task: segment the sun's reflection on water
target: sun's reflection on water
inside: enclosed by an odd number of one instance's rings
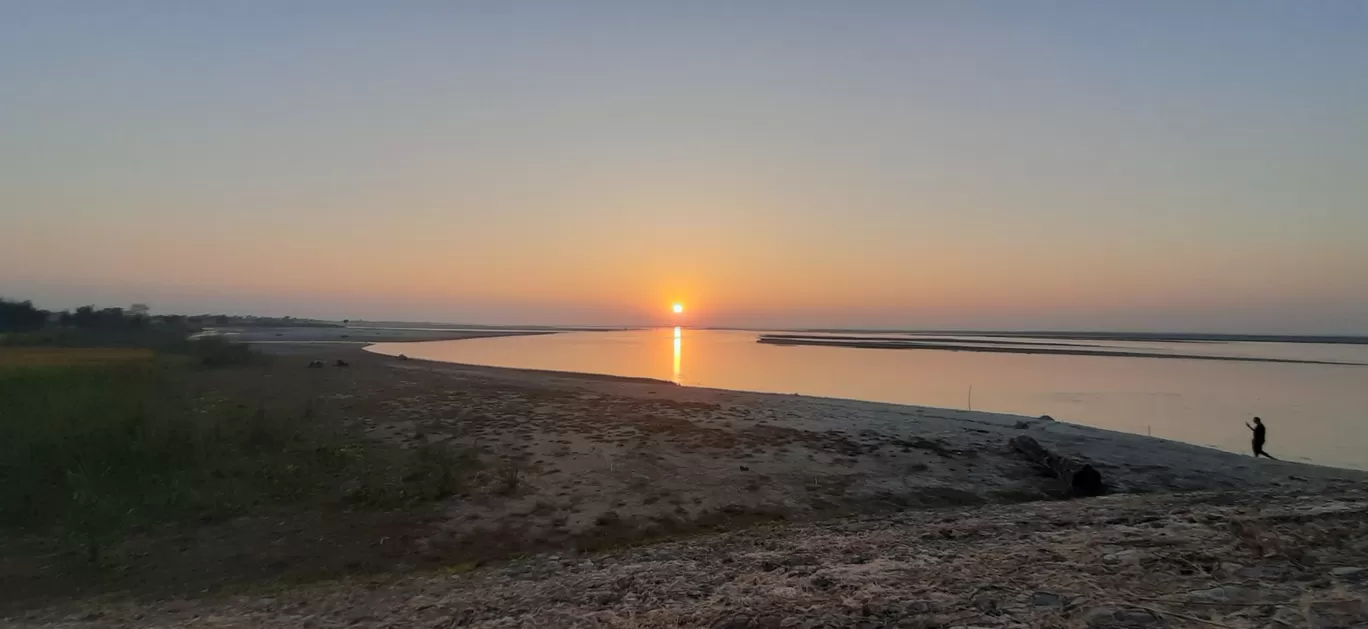
[[[673,374],[672,381],[678,384],[682,384],[681,377],[681,360],[682,338],[681,326],[674,327],[673,348]]]

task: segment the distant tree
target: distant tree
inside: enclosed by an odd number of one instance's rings
[[[97,313],[97,325],[101,327],[110,328],[114,328],[123,327],[126,323],[123,309],[118,307],[100,309]]]
[[[0,298],[0,332],[13,331],[29,331],[43,327],[46,323],[49,315],[47,311],[38,309],[29,301],[13,301]]]
[[[80,328],[92,328],[96,326],[98,322],[98,316],[93,306],[87,305],[76,308],[78,309],[72,314],[71,320],[72,324]]]

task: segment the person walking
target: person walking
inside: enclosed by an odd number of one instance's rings
[[[1252,442],[1253,452],[1255,457],[1262,456],[1275,460],[1276,459],[1264,451],[1263,447],[1266,440],[1266,428],[1259,417],[1253,417],[1254,426],[1246,423],[1246,425],[1253,433],[1253,438]]]

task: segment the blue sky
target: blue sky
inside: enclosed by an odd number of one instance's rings
[[[1368,333],[1368,329],[1368,4],[1357,2],[856,2],[468,2],[50,2],[0,3],[0,292],[53,306],[146,301],[163,310],[218,310],[330,317],[556,323],[632,323],[660,320],[669,301],[685,301],[698,324],[954,327],[1061,327]]]

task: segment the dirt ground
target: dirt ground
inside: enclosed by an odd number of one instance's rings
[[[388,580],[353,580],[283,592],[219,598],[132,603],[97,601],[33,611],[7,619],[12,627],[212,627],[224,629],[283,627],[711,627],[717,629],[776,629],[824,627],[926,629],[945,627],[1058,628],[1274,627],[1295,628],[1363,627],[1368,619],[1368,496],[1362,490],[1341,488],[1320,496],[1297,496],[1267,491],[1107,497],[1076,501],[914,511],[807,525],[761,526],[738,532],[584,556],[543,555],[474,570],[466,567]]]
[[[1006,447],[1008,438],[1026,433],[1045,446],[1094,464],[1115,493],[1252,490],[1316,494],[1368,478],[1361,472],[1261,460],[1178,443],[1031,418],[860,402],[683,387],[656,381],[463,366],[390,358],[339,345],[293,346],[269,366],[207,372],[202,386],[235,399],[267,406],[303,395],[319,404],[319,411],[376,438],[409,447],[434,443],[477,454],[482,463],[459,496],[419,508],[383,513],[363,510],[316,513],[290,510],[133,535],[117,551],[123,560],[117,572],[82,576],[61,553],[33,539],[0,541],[0,588],[9,594],[0,611],[33,609],[54,600],[108,592],[153,598],[267,589],[359,575],[470,567],[535,552],[580,553],[773,521],[812,521],[852,515],[1023,502],[1047,497],[1059,488]],[[327,361],[325,369],[305,368],[314,359]]]

